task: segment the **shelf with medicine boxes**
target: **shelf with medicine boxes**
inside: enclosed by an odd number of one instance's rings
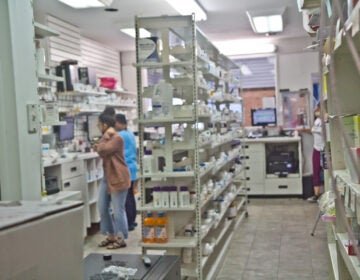
[[[239,217],[244,215],[247,206],[246,181],[233,183],[233,179],[244,173],[244,160],[240,157],[245,153],[241,146],[242,130],[242,107],[237,78],[231,74],[238,66],[219,52],[195,25],[194,16],[167,16],[146,18],[136,17],[135,22],[136,30],[143,28],[151,33],[150,38],[136,37],[136,54],[139,139],[141,191],[142,232],[144,241],[140,243],[145,254],[148,249],[160,249],[169,254],[179,255],[182,260],[181,275],[201,279],[211,278],[214,274],[210,265],[211,261],[217,267],[220,262],[209,256],[203,256],[203,248],[202,239],[212,236],[217,240],[212,257],[219,253],[224,257],[224,252],[221,246],[225,239],[228,244],[237,219],[232,220],[219,233],[220,223],[224,223],[230,212],[239,210]],[[241,203],[239,208],[233,209],[239,198]],[[153,51],[148,53],[149,45],[153,45]],[[142,74],[145,70],[147,74],[147,81]],[[158,239],[162,239],[163,243],[156,243]],[[238,103],[235,109],[232,103]]]
[[[325,25],[320,27],[319,34],[324,34],[325,29],[331,31],[320,37],[320,57],[322,62],[320,72],[324,73],[320,88],[323,96],[323,106],[329,114],[328,124],[326,129],[327,139],[326,150],[331,151],[331,165],[328,164],[329,170],[325,170],[324,183],[330,194],[333,189],[339,190],[339,194],[327,211],[336,213],[336,221],[327,227],[329,253],[332,265],[331,278],[338,279],[360,279],[358,256],[354,256],[353,250],[360,238],[360,182],[359,178],[360,164],[360,109],[356,104],[360,103],[360,98],[357,92],[360,86],[359,78],[360,72],[357,63],[360,46],[360,24],[359,20],[360,2],[356,1],[348,1],[346,10],[340,12],[338,5],[332,5],[332,14],[329,18],[326,12],[320,15]],[[345,209],[346,220],[340,214]],[[331,175],[336,178],[332,181]]]

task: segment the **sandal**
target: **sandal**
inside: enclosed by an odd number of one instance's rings
[[[98,247],[106,247],[112,244],[112,243],[116,242],[116,240],[112,240],[108,238],[104,239],[106,240],[101,241],[98,245]]]
[[[115,241],[108,245],[107,248],[108,249],[112,250],[113,249],[117,249],[126,247],[127,245],[124,240],[120,241]]]

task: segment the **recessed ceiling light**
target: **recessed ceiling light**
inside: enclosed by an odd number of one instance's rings
[[[105,8],[104,10],[107,12],[116,12],[119,10],[116,8]]]
[[[136,37],[135,29],[133,28],[122,28],[124,29],[120,29],[120,31],[134,38]],[[144,38],[151,37],[151,33],[148,31],[142,28],[140,28],[139,31],[140,34],[138,35],[142,38]]]
[[[93,8],[109,6],[112,2],[114,0],[57,0],[73,8],[78,9],[89,8]]]
[[[253,30],[256,33],[265,34],[278,33],[283,31],[283,21],[282,16],[284,12],[284,9],[282,9],[278,11],[260,12],[250,12],[248,11],[246,12]]]

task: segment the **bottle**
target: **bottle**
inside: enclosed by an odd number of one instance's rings
[[[169,187],[165,186],[163,187],[161,187],[161,203],[163,208],[169,208],[170,206],[170,202]]]
[[[148,174],[153,173],[154,157],[152,155],[152,151],[150,150],[145,150],[145,153],[143,159],[143,170],[144,174]]]
[[[170,208],[177,208],[178,206],[178,199],[177,188],[176,186],[172,186],[171,188],[170,186]]]
[[[159,208],[162,207],[162,200],[161,187],[157,186],[155,187],[153,187],[153,205],[155,208]]]
[[[150,212],[149,211],[146,215],[146,218],[144,219],[143,228],[143,242],[146,243],[154,243],[155,239],[155,224],[156,220],[154,218],[152,213]]]
[[[188,187],[184,186],[181,186],[180,188],[179,197],[180,207],[186,207],[190,205],[190,194],[188,190]]]
[[[168,242],[167,229],[167,218],[166,218],[164,213],[160,212],[159,212],[156,220],[155,233],[155,243],[166,243]]]
[[[173,106],[172,101],[173,103],[173,88],[171,84],[166,82],[162,78],[156,86],[155,84],[153,96],[152,98],[153,118],[172,118],[173,116],[173,112],[172,110]]]

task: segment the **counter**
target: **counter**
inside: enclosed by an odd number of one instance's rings
[[[89,152],[91,153],[68,153],[67,152],[66,157],[60,157],[60,156],[55,158],[49,157],[44,157],[42,158],[43,162],[43,167],[47,167],[59,165],[77,160],[85,160],[89,159],[98,158],[99,157],[98,153],[94,152]]]
[[[68,201],[45,203],[38,201],[21,201],[12,205],[9,202],[3,201],[0,204],[0,245],[1,249],[0,258],[0,279],[82,279],[83,275],[82,265],[83,257],[83,203],[79,201]]]
[[[258,138],[243,138],[242,141],[246,143],[284,143],[295,142],[299,142],[301,139],[301,137],[260,137]]]

